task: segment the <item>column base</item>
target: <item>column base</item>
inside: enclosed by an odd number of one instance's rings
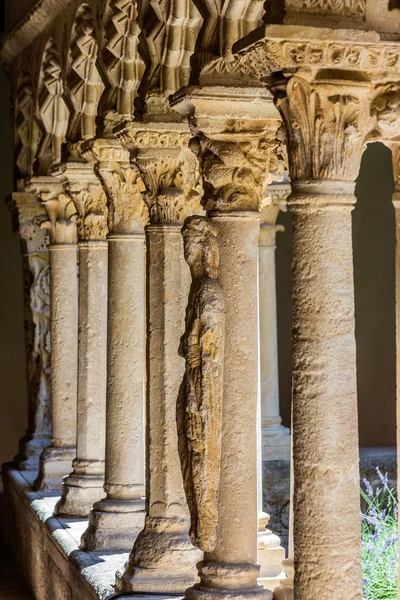
[[[211,562],[206,562],[201,565],[199,571],[202,582],[185,591],[185,596],[186,600],[222,600],[226,599],[249,600],[273,600],[272,592],[264,588],[260,585],[252,583],[256,580],[259,570],[259,566],[251,564],[246,565],[240,564],[226,564]]]
[[[275,461],[279,460],[290,461],[291,441],[290,430],[282,425],[273,425],[275,426],[262,427],[262,461]]]
[[[61,493],[61,498],[55,508],[55,514],[60,516],[83,517],[88,517],[94,503],[100,500],[104,493],[104,461],[84,461],[77,459],[73,463],[74,470],[71,475],[64,478]]]
[[[280,581],[286,576],[282,569],[282,562],[285,558],[285,552],[284,548],[280,546],[280,538],[270,530],[266,528],[269,522],[269,514],[260,512],[258,520],[258,540],[257,559],[260,566],[260,573],[258,579],[258,584],[271,591],[280,584]]]
[[[138,537],[132,550],[129,562],[125,566],[125,573],[116,573],[116,588],[118,592],[124,592],[183,593],[189,587],[194,585],[198,579],[196,565],[202,558],[202,552],[191,544],[188,532],[188,524],[186,520],[177,518],[147,517],[145,527]]]
[[[19,442],[19,453],[15,456],[14,461],[17,469],[21,471],[39,471],[40,463],[40,457],[44,449],[51,446],[51,438],[50,434],[37,434],[27,431],[25,435]]]
[[[71,470],[73,461],[76,455],[76,447],[59,447],[51,446],[44,449],[40,457],[39,473],[34,483],[34,489],[37,491],[56,490],[60,490],[64,478]]]
[[[144,500],[126,501],[119,501],[105,499],[95,503],[89,514],[89,526],[82,536],[81,541],[81,549],[85,551],[107,551],[111,550],[126,551],[130,551],[137,537],[144,527],[145,519],[145,505]]]
[[[282,562],[282,566],[284,571],[287,575],[287,579],[282,579],[279,586],[276,587],[273,592],[273,600],[294,600],[294,563],[292,558],[288,558]]]

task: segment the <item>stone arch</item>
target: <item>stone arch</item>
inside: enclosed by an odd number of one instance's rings
[[[61,161],[63,143],[64,143],[68,125],[69,111],[64,98],[64,86],[61,61],[57,46],[53,38],[50,38],[45,47],[39,79],[38,94],[38,119],[43,135],[38,151],[39,169],[40,173],[46,173],[49,166]]]
[[[98,105],[104,88],[104,84],[98,66],[98,42],[96,36],[95,22],[89,4],[83,3],[77,10],[71,36],[67,81],[68,87],[68,96],[71,107],[71,118],[68,129],[67,138],[69,142],[75,143],[79,141],[93,138],[96,133],[96,120]]]
[[[394,188],[391,152],[382,143],[376,142],[368,145],[363,157],[356,188],[357,203],[353,215],[353,236],[357,361],[357,379],[359,414],[360,446],[395,446],[396,383],[395,292],[395,220],[392,199]]]

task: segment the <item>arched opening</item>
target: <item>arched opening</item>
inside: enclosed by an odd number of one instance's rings
[[[357,204],[353,214],[353,234],[357,365],[360,447],[394,447],[396,443],[396,367],[395,356],[396,350],[395,327],[395,224],[392,197],[394,186],[391,155],[390,150],[381,143],[375,143],[368,146],[364,154],[356,187]]]

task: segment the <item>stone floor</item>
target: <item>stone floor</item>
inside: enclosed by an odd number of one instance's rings
[[[1,498],[1,493],[0,496],[0,600],[34,600],[34,598],[31,591],[17,568],[12,555],[8,547],[6,546],[3,534],[3,518]]]

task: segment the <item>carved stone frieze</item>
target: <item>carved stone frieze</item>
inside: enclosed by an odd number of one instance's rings
[[[139,38],[141,32],[138,23],[138,10],[137,3],[130,0],[112,0],[109,6],[110,18],[107,30],[107,38],[106,50],[104,59],[106,74],[111,85],[110,91],[106,93],[105,111],[115,111],[118,115],[118,119],[129,117],[133,114],[134,106],[134,101],[137,96],[139,87],[145,70],[145,64],[141,56]]]
[[[294,9],[300,11],[306,11],[323,13],[328,12],[337,13],[341,15],[345,14],[365,16],[367,0],[286,0],[285,6],[286,10]]]
[[[186,328],[180,344],[179,352],[186,362],[186,368],[177,403],[178,443],[186,496],[191,516],[190,536],[193,544],[204,551],[211,551],[215,548],[218,519],[218,507],[221,458],[223,370],[225,316],[223,295],[218,279],[219,255],[216,231],[205,217],[194,216],[187,219],[182,231],[186,261],[191,269],[192,281],[186,312]]]
[[[48,230],[51,244],[76,244],[77,240],[77,213],[71,196],[65,190],[65,185],[54,177],[33,177],[26,182],[26,191],[35,194],[42,203],[46,211],[48,221],[44,221],[41,225],[44,229]]]
[[[345,181],[354,181],[357,176],[366,138],[372,127],[373,121],[369,113],[370,109],[368,95],[370,90],[368,85],[344,84],[339,88],[334,82],[312,82],[295,75],[287,84],[285,97],[277,102],[288,130],[288,148],[291,180],[312,179],[329,179]]]
[[[71,40],[70,63],[68,78],[69,95],[73,109],[68,129],[67,139],[73,143],[95,137],[96,132],[96,118],[98,106],[104,86],[101,76],[97,67],[98,45],[96,38],[94,20],[89,5],[84,3],[79,8],[77,12]]]

